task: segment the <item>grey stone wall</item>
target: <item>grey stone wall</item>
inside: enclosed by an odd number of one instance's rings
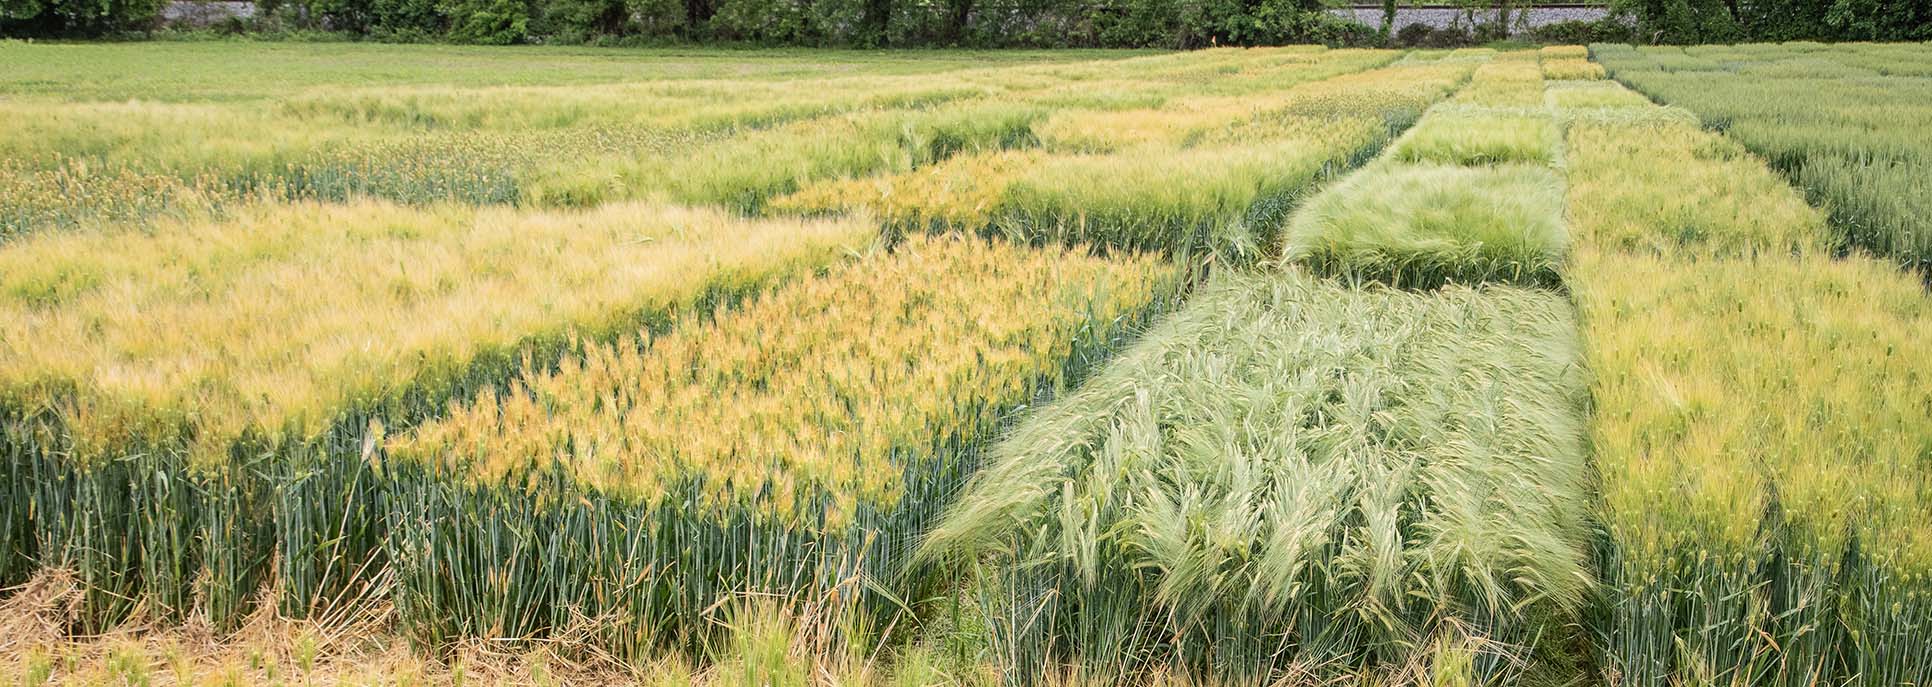
[[[247,19],[254,16],[256,8],[254,2],[242,0],[177,0],[165,6],[161,13],[161,20],[170,25],[206,26],[233,18]]]
[[[1567,5],[1563,6],[1538,7],[1512,12],[1511,34],[1554,23],[1573,20],[1594,21],[1607,16],[1607,8],[1600,6]],[[1470,27],[1469,16],[1465,9],[1445,7],[1398,7],[1393,28],[1397,30],[1412,24],[1421,24],[1439,29],[1454,26]],[[1382,19],[1381,6],[1357,6],[1332,10],[1338,16],[1355,20],[1373,27],[1380,27]],[[1480,23],[1492,23],[1496,18],[1494,10],[1476,12],[1475,20]]]

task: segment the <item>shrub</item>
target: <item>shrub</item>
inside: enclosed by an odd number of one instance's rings
[[[1438,29],[1425,24],[1416,23],[1405,26],[1398,30],[1395,37],[1396,46],[1408,48],[1435,48],[1439,49],[1471,46],[1477,44],[1476,37],[1465,28],[1457,25]]]
[[[125,31],[146,30],[153,26],[167,2],[163,0],[0,0],[0,36],[95,37]]]
[[[524,41],[528,35],[530,21],[528,7],[523,0],[450,0],[440,4],[439,9],[449,20],[448,38],[460,42],[493,45],[507,45]]]
[[[1551,23],[1531,28],[1526,36],[1529,40],[1540,43],[1563,45],[1582,45],[1607,42],[1633,42],[1634,34],[1630,27],[1613,17],[1608,17],[1595,21],[1569,20]]]

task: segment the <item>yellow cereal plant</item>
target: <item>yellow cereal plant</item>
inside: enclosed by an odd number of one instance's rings
[[[420,209],[363,201],[352,205],[254,205],[221,222],[164,224],[143,235],[100,233],[41,234],[0,250],[0,419],[9,469],[49,476],[31,503],[43,565],[76,568],[90,593],[88,627],[109,625],[142,601],[165,615],[200,609],[224,624],[239,618],[272,550],[291,613],[305,610],[328,585],[341,585],[377,543],[357,466],[375,425],[406,426],[440,409],[445,399],[504,382],[522,356],[555,361],[578,334],[596,341],[679,311],[708,309],[779,279],[817,268],[875,240],[865,220],[740,220],[718,211],[624,203],[586,212],[530,213],[449,205]],[[346,503],[362,509],[357,533],[344,533]]]
[[[1856,251],[1843,256],[1822,215],[1736,142],[1702,130],[1679,114],[1602,94],[1550,101],[1568,118],[1569,216],[1577,230],[1579,251],[1570,285],[1580,307],[1594,380],[1592,441],[1603,478],[1606,611],[1600,628],[1609,667],[1625,685],[1718,684],[1918,684],[1932,678],[1922,639],[1932,627],[1932,549],[1922,525],[1932,513],[1924,455],[1932,442],[1932,384],[1925,361],[1932,360],[1932,306],[1918,280]]]
[[[897,612],[890,599],[920,588],[903,567],[904,542],[926,526],[973,462],[974,446],[1004,425],[1009,411],[1065,387],[1174,295],[1182,271],[1150,257],[1099,258],[1058,247],[1035,249],[971,237],[914,235],[893,249],[835,269],[827,276],[782,287],[744,307],[609,345],[592,346],[553,369],[535,366],[509,387],[453,403],[445,417],[391,440],[385,464],[410,512],[394,536],[400,586],[395,597],[407,626],[432,642],[484,625],[521,637],[567,627],[540,598],[568,598],[572,608],[614,617],[612,646],[637,651],[656,641],[691,641],[704,632],[706,612],[734,594],[830,592],[849,596],[873,615]],[[538,567],[506,571],[490,551],[527,551]],[[544,543],[561,540],[589,548],[558,552]]]
[[[978,230],[989,226],[1002,207],[1007,187],[1023,172],[1042,163],[1048,156],[1037,151],[1004,151],[958,156],[941,163],[902,174],[818,183],[774,200],[767,208],[774,213],[815,215],[858,209],[869,210],[872,216],[894,229],[915,231],[957,229]]]

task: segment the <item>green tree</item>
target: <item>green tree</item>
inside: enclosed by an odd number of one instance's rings
[[[97,36],[114,32],[144,29],[152,26],[167,0],[0,0],[0,36]]]
[[[528,36],[529,8],[522,0],[454,0],[440,5],[449,22],[448,38],[455,41],[491,45],[506,45],[521,42]]]

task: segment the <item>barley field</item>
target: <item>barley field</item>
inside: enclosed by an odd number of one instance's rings
[[[1382,50],[1294,46],[1162,53],[500,48],[242,42],[0,45],[0,400],[0,680],[18,684],[1175,685],[1885,686],[1932,684],[1932,219],[1922,208],[1932,49],[1911,45]]]

